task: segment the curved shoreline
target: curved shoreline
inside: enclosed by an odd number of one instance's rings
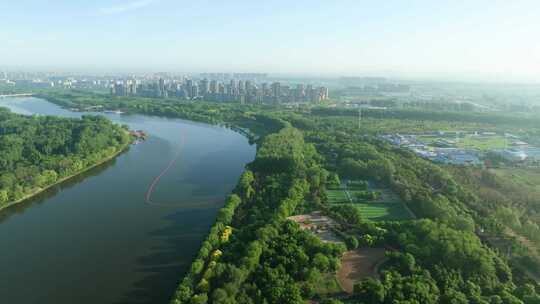
[[[0,212],[8,208],[18,204],[22,203],[43,192],[49,189],[81,174],[89,170],[107,162],[115,158],[123,152],[127,150],[131,144],[131,142],[128,142],[112,155],[103,159],[96,163],[92,165],[86,167],[75,173],[62,178],[49,185],[46,186],[38,190],[28,194],[17,200],[9,202],[1,206],[0,207]]]

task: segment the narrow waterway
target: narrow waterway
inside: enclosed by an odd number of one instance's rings
[[[149,139],[141,144],[135,145],[115,159],[47,191],[25,202],[0,212],[0,302],[13,304],[40,303],[68,304],[103,303],[167,303],[205,236],[226,196],[234,187],[245,165],[254,158],[255,148],[245,137],[226,128],[182,120],[136,115],[104,114],[115,122],[128,125],[132,129],[141,129],[149,134]],[[77,117],[82,113],[70,112],[44,100],[24,97],[0,99],[0,106],[7,107],[15,113]],[[154,186],[150,205],[146,200],[147,190],[152,183],[169,165],[170,167]]]

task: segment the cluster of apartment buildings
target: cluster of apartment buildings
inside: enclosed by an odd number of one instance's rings
[[[329,95],[328,88],[323,86],[315,86],[311,84],[296,83],[292,86],[290,81],[272,79],[265,73],[206,73],[189,75],[185,74],[157,73],[131,75],[93,75],[47,72],[14,72],[0,71],[0,85],[10,86],[29,89],[50,88],[54,87],[69,89],[89,89],[98,91],[107,90],[114,96],[136,96],[158,98],[176,98],[188,100],[202,100],[224,102],[259,103],[291,103],[318,102],[328,99]]]
[[[179,80],[166,80],[161,77],[158,81],[142,83],[135,79],[131,79],[120,81],[115,81],[111,86],[111,94],[114,96],[137,96],[159,98],[168,98],[173,97],[188,100],[200,100],[224,102],[257,103],[283,103],[306,102],[319,102],[328,99],[329,96],[328,87],[314,87],[313,85],[297,84],[294,86],[286,85],[279,82],[266,83],[257,83],[253,80],[243,79],[238,80],[234,79],[227,81],[205,78],[198,80],[187,79]]]

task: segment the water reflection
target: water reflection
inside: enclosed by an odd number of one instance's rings
[[[72,177],[41,192],[21,202],[11,206],[1,211],[0,212],[0,223],[8,219],[13,215],[22,214],[28,209],[32,208],[35,205],[40,205],[64,190],[69,189],[84,181],[86,179],[95,176],[97,176],[109,168],[115,165],[116,161],[114,158],[87,170],[82,173]],[[127,151],[122,151],[119,155],[127,153]]]
[[[199,246],[193,246],[188,244],[201,244],[208,232],[208,228],[203,228],[199,223],[204,223],[206,227],[210,227],[213,222],[207,215],[207,210],[201,209],[192,209],[179,211],[165,217],[168,223],[166,227],[155,230],[149,233],[150,237],[161,239],[161,245],[153,247],[151,253],[137,259],[137,272],[144,273],[143,278],[137,281],[133,284],[133,288],[127,293],[115,304],[124,304],[135,303],[139,304],[162,303],[167,303],[174,293],[156,295],[155,290],[163,289],[170,290],[174,290],[182,278],[177,275],[180,273],[186,273],[190,266],[190,262],[197,254],[191,255],[188,259],[178,260],[178,252],[187,251],[197,253]],[[194,226],[199,226],[197,230],[189,229]]]

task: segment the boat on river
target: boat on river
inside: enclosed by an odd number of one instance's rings
[[[140,130],[130,130],[130,135],[134,137],[135,139],[136,140],[132,143],[135,145],[140,143],[146,140],[147,136],[147,135],[144,131]]]

